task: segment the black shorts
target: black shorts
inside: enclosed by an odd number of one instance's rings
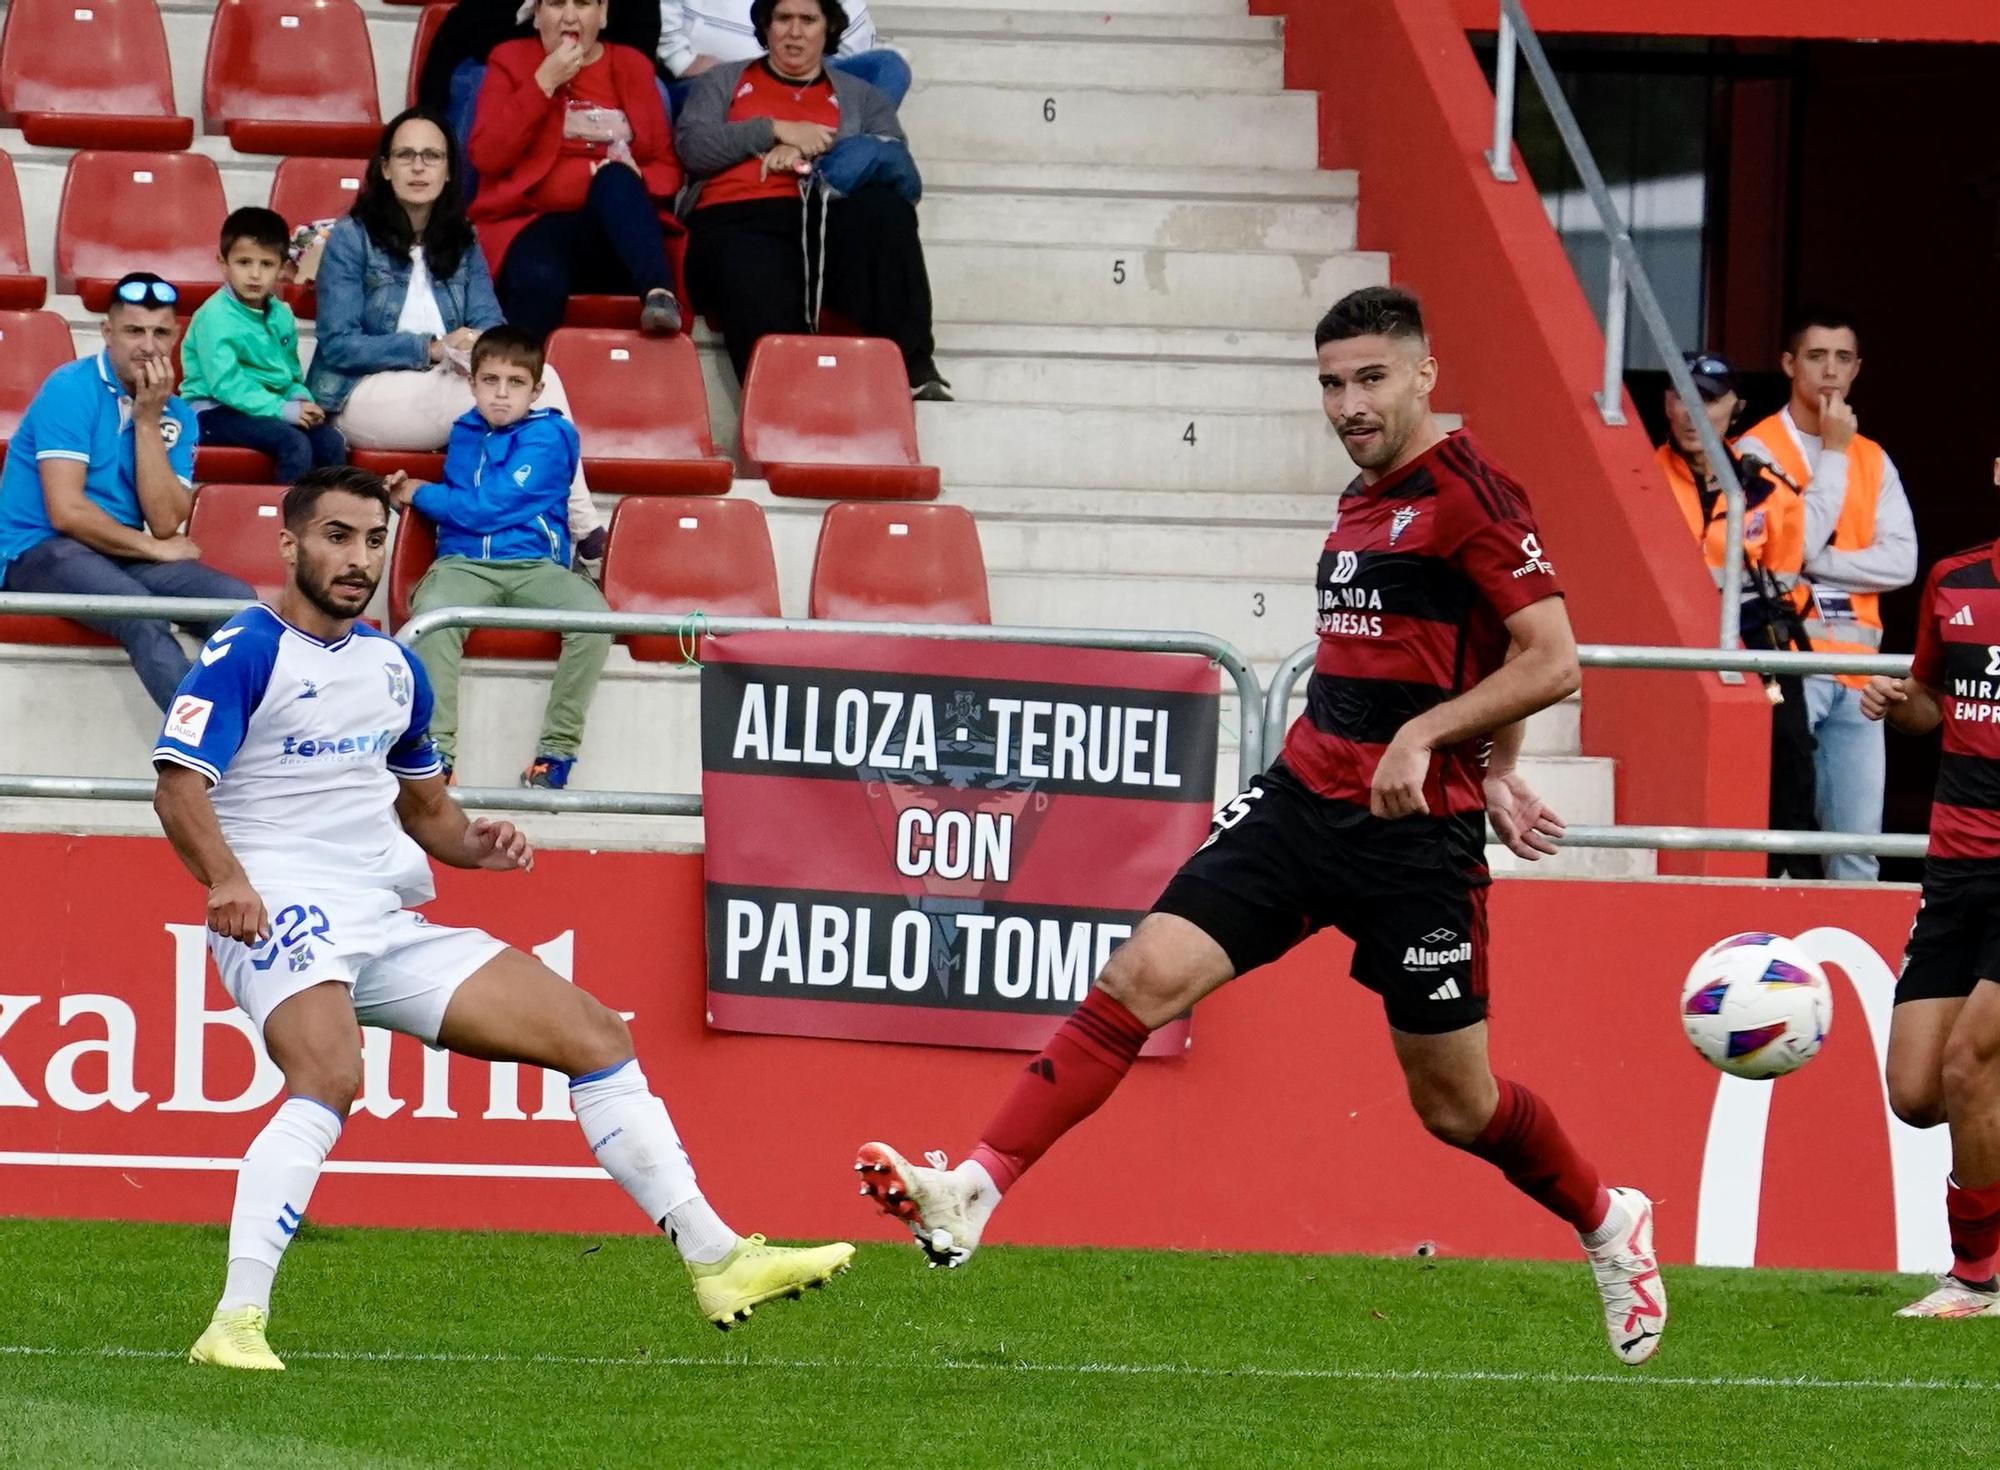
[[[2000,982],[2000,861],[1985,859],[1930,859],[1925,864],[1921,904],[1910,937],[1895,995],[1896,1002],[1968,997],[1981,978]]]
[[[1412,1033],[1443,1034],[1471,1026],[1487,1017],[1487,933],[1483,813],[1450,819],[1412,818],[1393,823],[1311,792],[1280,762],[1222,810],[1207,842],[1182,865],[1153,908],[1192,921],[1225,949],[1238,976],[1273,961],[1322,927],[1334,926],[1355,942],[1351,977],[1381,995],[1390,1026]]]

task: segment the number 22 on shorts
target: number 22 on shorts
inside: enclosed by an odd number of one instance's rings
[[[272,920],[272,937],[252,961],[253,967],[260,972],[269,970],[283,951],[290,949],[307,937],[324,938],[330,936],[330,920],[319,906],[304,906],[294,904],[280,911]]]

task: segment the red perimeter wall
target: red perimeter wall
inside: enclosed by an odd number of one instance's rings
[[[1495,1065],[1545,1094],[1611,1182],[1639,1184],[1661,1201],[1660,1249],[1675,1262],[1694,1254],[1697,1214],[1733,1226],[1758,1263],[1884,1269],[1904,1259],[1929,1270],[1943,1265],[1941,1155],[1899,1207],[1891,1202],[1890,1151],[1943,1138],[1886,1125],[1877,1059],[1855,986],[1887,1017],[1892,965],[1916,904],[1913,889],[1832,890],[1703,883],[1591,884],[1507,880],[1492,896]],[[1574,1248],[1561,1229],[1481,1163],[1429,1140],[1409,1113],[1375,998],[1346,980],[1347,944],[1330,934],[1200,1006],[1185,1057],[1141,1062],[1117,1096],[1024,1181],[995,1225],[996,1241],[1399,1254],[1430,1240],[1446,1253],[1561,1258]],[[234,1162],[270,1112],[279,1081],[255,1082],[254,1054],[204,955],[201,894],[160,839],[0,835],[15,920],[0,962],[0,1214],[221,1222],[228,1216]],[[856,1196],[850,1165],[856,1144],[873,1137],[961,1154],[1023,1064],[1020,1053],[712,1032],[705,1026],[699,854],[545,852],[529,875],[444,873],[434,921],[488,926],[631,1015],[643,1065],[672,1110],[713,1199],[737,1226],[784,1236],[896,1237]],[[427,1058],[414,1040],[377,1034],[381,1054],[310,1211],[322,1223],[610,1232],[645,1228],[622,1194],[594,1171],[574,1121],[543,1111],[544,1079],[459,1059]],[[1732,1083],[1773,1102],[1767,1145],[1732,1161],[1713,1157],[1711,1135],[1721,1079],[1687,1048],[1676,1019],[1679,982],[1692,957],[1725,934],[1759,927],[1795,933],[1834,923],[1802,943],[1838,963],[1834,1024],[1823,1056],[1777,1086]]]
[[[1591,399],[1601,373],[1603,338],[1531,183],[1496,184],[1481,157],[1490,140],[1492,98],[1450,0],[1252,0],[1252,10],[1286,17],[1287,85],[1321,92],[1321,163],[1360,169],[1360,244],[1393,253],[1393,276],[1425,298],[1441,365],[1441,396],[1528,489],[1566,585],[1580,638],[1593,642],[1712,646],[1716,636],[1717,594],[1686,546],[1686,532],[1658,480],[1636,413],[1622,430],[1604,426]],[[1769,708],[1758,688],[1722,686],[1713,676],[1587,672],[1583,738],[1588,754],[1616,757],[1620,822],[1764,826]],[[1747,875],[1762,873],[1761,857],[1667,854],[1662,871]]]
[[[2000,42],[2000,7],[1987,0],[1842,0],[1832,5],[1823,0],[1616,0],[1524,0],[1529,22],[1541,33],[1588,32],[1621,34],[1935,42]],[[1452,0],[1458,21],[1465,29],[1491,31],[1497,26],[1498,0]]]

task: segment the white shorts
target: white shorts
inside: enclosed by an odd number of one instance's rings
[[[459,985],[507,946],[479,929],[434,926],[386,889],[337,894],[260,890],[271,922],[270,938],[255,947],[210,933],[209,946],[226,992],[262,1031],[271,1013],[288,997],[329,980],[349,986],[360,1024],[396,1030],[435,1045],[449,1000]]]

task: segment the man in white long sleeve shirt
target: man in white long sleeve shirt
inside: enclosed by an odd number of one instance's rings
[[[718,63],[756,58],[764,54],[751,19],[752,0],[660,0],[661,28],[659,59],[678,82],[687,82]],[[828,10],[829,31],[839,30],[838,46],[828,45],[828,65],[850,72],[884,92],[893,104],[900,105],[911,83],[909,67],[899,54],[881,47],[865,0],[838,0],[846,23],[836,28],[831,6]]]
[[[1879,444],[1861,434],[1848,395],[1861,367],[1857,332],[1845,313],[1813,307],[1799,312],[1789,326],[1781,366],[1793,385],[1787,405],[1746,433],[1737,450],[1775,465],[1805,497],[1803,612],[1816,652],[1875,653],[1883,646],[1879,596],[1912,584],[1917,574],[1917,539],[1909,503],[1896,467]],[[1811,676],[1804,682],[1816,753],[1816,808],[1823,831],[1874,833],[1881,831],[1885,760],[1881,725],[1862,718],[1859,693],[1868,680],[1860,676]],[[1840,855],[1827,858],[1827,877],[1838,880],[1874,880],[1880,868],[1874,856]]]

